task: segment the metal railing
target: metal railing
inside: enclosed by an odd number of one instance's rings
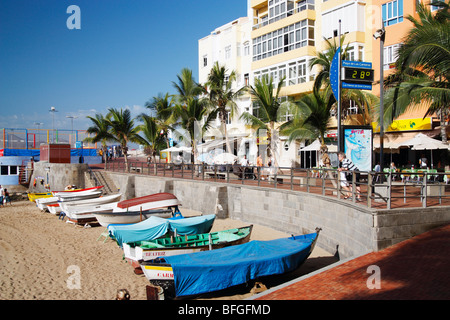
[[[318,194],[344,200],[370,208],[385,209],[408,207],[425,207],[450,205],[450,172],[422,172],[418,173],[376,172],[357,172],[360,178],[357,182],[357,175],[353,174],[350,181],[341,181],[339,173],[336,169],[318,168],[305,169],[301,168],[281,167],[277,169],[273,167],[264,167],[228,165],[185,164],[163,163],[148,163],[141,161],[128,161],[128,171],[124,161],[108,162],[106,170],[110,171],[166,177],[216,182],[274,188]]]

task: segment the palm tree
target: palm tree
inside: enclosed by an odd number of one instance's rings
[[[196,97],[190,97],[182,104],[178,103],[173,108],[172,117],[174,122],[182,127],[187,133],[191,144],[193,159],[193,163],[195,163],[198,157],[197,150],[197,142],[201,140],[203,135],[211,126],[212,121],[217,117],[217,111],[208,112],[207,102]],[[204,121],[203,125],[200,124]],[[206,117],[206,120],[203,118]]]
[[[110,127],[109,131],[112,137],[112,140],[120,143],[124,155],[125,161],[125,165],[128,172],[128,162],[127,153],[128,149],[127,144],[130,142],[141,142],[140,136],[138,134],[138,128],[134,124],[134,119],[131,118],[131,113],[129,109],[122,110],[122,109],[119,110],[114,108],[110,108],[107,117],[107,121]]]
[[[88,116],[86,117],[92,121],[92,125],[87,129],[87,133],[94,135],[93,137],[88,137],[84,139],[84,141],[94,143],[101,142],[103,154],[105,161],[105,170],[107,167],[107,141],[114,140],[109,131],[110,126],[108,121],[109,120],[105,118],[100,114],[96,114],[95,117]]]
[[[164,148],[165,144],[165,139],[164,134],[161,134],[161,128],[158,123],[158,119],[147,115],[141,115],[140,119],[144,122],[136,128],[143,135],[139,135],[138,139],[140,144],[145,146],[145,147],[153,159],[153,162],[156,163],[156,159],[155,154],[159,151]],[[154,168],[156,175],[156,165]]]
[[[296,102],[296,106],[293,119],[289,124],[285,125],[282,131],[284,134],[289,135],[289,141],[292,141],[296,139],[315,140],[319,138],[322,146],[325,145],[325,132],[327,131],[330,120],[332,117],[330,112],[335,102],[330,86],[328,86],[321,90],[314,89],[313,92],[303,96],[300,100]]]
[[[207,83],[208,91],[208,99],[213,108],[217,108],[218,113],[221,124],[221,129],[225,136],[226,148],[228,153],[232,153],[229,141],[226,123],[228,116],[229,112],[232,119],[234,117],[238,110],[236,102],[234,101],[242,92],[244,88],[234,91],[232,86],[236,79],[236,74],[233,70],[227,77],[227,71],[225,66],[220,66],[218,62],[216,62],[211,69],[209,74]]]
[[[280,79],[275,89],[272,78],[265,75],[261,79],[255,78],[254,86],[250,86],[250,92],[256,103],[259,107],[257,116],[246,112],[241,115],[241,118],[255,129],[260,130],[262,129],[267,130],[268,150],[269,156],[273,157],[275,167],[279,167],[278,164],[277,150],[278,142],[278,134],[276,124],[281,122],[281,116],[293,107],[293,105],[290,101],[281,102],[279,95],[284,79],[285,78]]]
[[[330,82],[330,74],[332,61],[339,47],[336,41],[332,42],[328,39],[323,38],[327,44],[326,49],[322,52],[316,52],[316,57],[310,60],[309,66],[311,70],[315,66],[319,66],[320,70],[314,81],[314,89],[317,90],[325,88],[331,85]],[[363,120],[363,124],[367,124],[371,122],[371,106],[378,101],[378,98],[372,94],[361,90],[349,89],[343,89],[341,92],[342,96],[341,105],[343,111],[348,110],[352,100],[358,108]],[[341,55],[343,60],[347,59],[348,55],[349,47],[348,45],[344,46],[345,36],[342,36],[340,40],[340,46],[342,50]],[[344,119],[347,112],[342,112],[341,114]],[[337,109],[337,104],[333,107]]]
[[[177,74],[178,83],[172,82],[173,85],[177,92],[176,98],[178,98],[178,102],[182,103],[186,103],[189,98],[197,97],[198,96],[205,92],[205,89],[197,83],[193,77],[192,70],[187,68],[183,68],[178,76]]]
[[[385,80],[385,84],[391,88],[386,92],[384,120],[386,124],[390,124],[398,116],[425,103],[429,106],[424,117],[437,113],[441,119],[441,137],[443,142],[447,142],[446,125],[445,117],[449,117],[450,97],[450,4],[443,1],[436,1],[431,4],[440,8],[435,14],[420,3],[417,10],[419,19],[410,16],[406,18],[413,23],[413,27],[410,29],[398,51],[398,58],[396,62],[396,73]]]
[[[171,126],[172,124],[169,120],[173,110],[173,96],[168,93],[167,92],[164,96],[160,93],[157,97],[153,97],[151,101],[148,101],[145,105],[155,116],[155,120],[158,126],[163,133],[163,136],[166,140],[167,148],[169,148],[169,140],[167,139],[169,131],[173,129]],[[146,115],[142,114],[141,117]]]

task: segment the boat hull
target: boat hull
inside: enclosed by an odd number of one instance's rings
[[[29,201],[34,202],[38,199],[43,198],[53,197],[52,193],[51,192],[48,192],[44,193],[29,193],[28,196]]]
[[[141,221],[145,220],[152,216],[157,216],[163,218],[168,218],[172,217],[173,213],[171,210],[148,210],[138,211],[120,212],[116,212],[115,213],[113,209],[111,212],[97,212],[93,213],[93,214],[97,220],[102,226],[106,227],[111,224],[128,224],[137,223]]]
[[[224,247],[242,244],[248,242],[250,238],[253,226],[252,225],[244,227],[216,232],[208,234],[200,234],[188,236],[181,236],[162,239],[157,239],[153,241],[143,241],[136,243],[123,243],[124,256],[127,261],[129,261],[134,268],[136,273],[140,273],[140,261],[148,261],[160,257],[164,257],[176,255],[193,253],[203,251],[219,249]],[[163,247],[159,247],[162,243],[166,243]]]
[[[300,267],[309,256],[313,249],[317,240],[318,232],[312,234],[268,241],[254,241],[241,245],[205,252],[162,258],[140,262],[141,267],[144,274],[151,284],[162,287],[166,298],[194,296],[204,293],[217,291],[242,284],[266,276],[274,276],[290,272]],[[298,245],[293,243],[287,244],[290,240],[299,241]],[[288,246],[287,252],[284,244]],[[270,251],[267,255],[265,249]],[[178,279],[176,284],[174,280]]]

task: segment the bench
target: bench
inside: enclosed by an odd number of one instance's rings
[[[207,175],[211,178],[227,179],[226,178],[227,173],[225,172],[217,172],[209,171],[205,171],[206,176]]]

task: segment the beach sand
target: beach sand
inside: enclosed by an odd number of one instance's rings
[[[122,250],[114,241],[96,241],[105,228],[100,226],[84,227],[68,223],[47,212],[42,212],[31,202],[25,200],[15,202],[10,206],[0,207],[0,299],[5,300],[110,300],[115,299],[118,289],[125,289],[129,291],[132,300],[146,300],[146,287],[149,283],[144,275],[136,275],[130,265],[123,259]],[[332,255],[316,246],[312,254],[305,264],[284,279],[278,280],[274,283],[270,283],[270,279],[265,284],[269,287],[321,268],[336,261]],[[251,240],[266,240],[289,236],[290,235],[260,225],[254,224]],[[228,219],[216,219],[212,231],[222,230],[247,225],[250,223]],[[250,288],[244,288],[244,292],[227,292],[220,296],[213,296],[214,299],[242,299],[251,295]],[[185,217],[199,213],[181,208],[181,211]]]

